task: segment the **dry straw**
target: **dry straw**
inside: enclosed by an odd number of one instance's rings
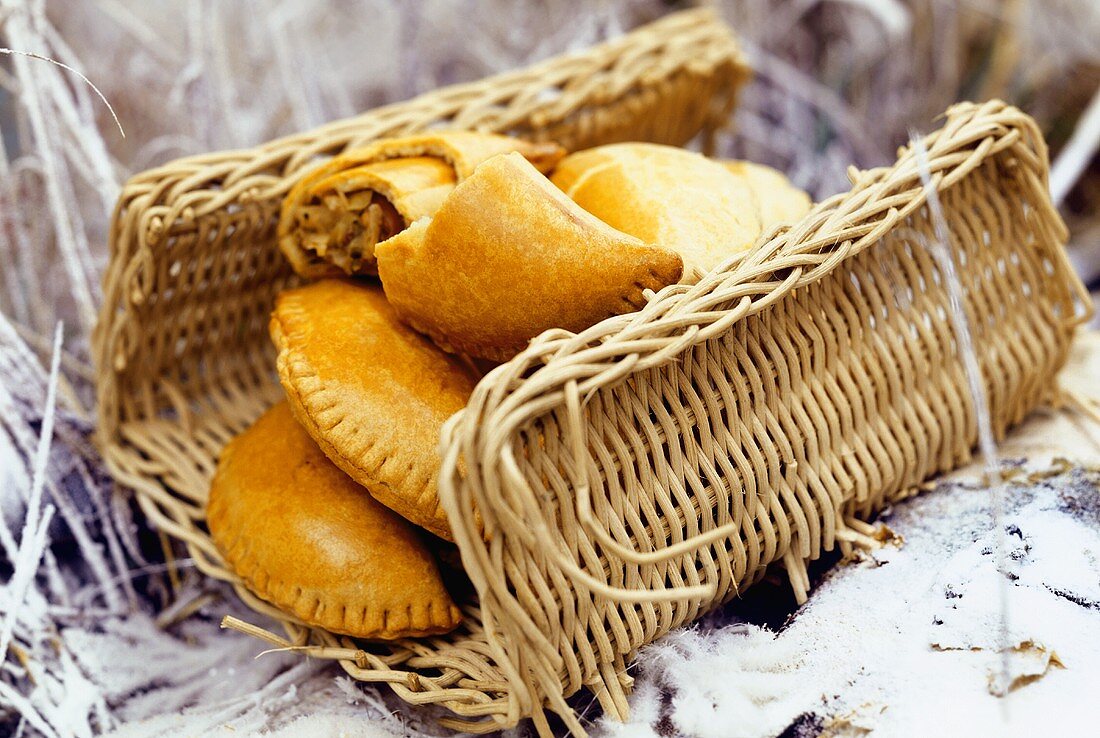
[[[916,157],[903,149],[894,167],[851,173],[852,191],[820,203],[800,224],[771,233],[754,252],[713,272],[696,285],[667,287],[638,313],[608,320],[576,336],[553,330],[482,380],[468,405],[444,429],[441,494],[478,597],[465,604],[466,624],[448,636],[372,645],[301,626],[250,595],[226,567],[202,525],[207,485],[220,447],[280,396],[265,328],[274,295],[293,280],[273,241],[278,201],[313,159],[383,136],[436,126],[468,127],[558,140],[572,148],[628,138],[682,144],[700,131],[707,137],[727,118],[746,70],[728,30],[706,10],[675,15],[610,43],[526,70],[437,92],[259,148],[186,159],[137,176],[125,187],[113,220],[104,309],[93,341],[98,365],[99,437],[108,466],[157,525],[186,544],[199,569],[234,584],[245,603],[283,623],[285,638],[239,622],[226,623],[282,647],[337,661],[356,679],[387,684],[405,701],[449,709],[445,725],[480,732],[507,727],[528,716],[547,734],[546,707],[583,734],[565,698],[586,686],[611,715],[626,715],[627,664],[638,647],[730,599],[774,565],[784,566],[800,599],[807,595],[806,563],[831,549],[870,544],[868,517],[930,476],[968,460],[977,435],[975,409],[950,316],[950,296],[930,247],[935,237]],[[1090,302],[1064,257],[1065,229],[1049,201],[1045,144],[1030,117],[994,101],[952,108],[940,130],[924,139],[931,182],[942,204],[965,296],[965,308],[998,436],[1045,398]],[[471,510],[480,509],[488,536],[481,538]]]

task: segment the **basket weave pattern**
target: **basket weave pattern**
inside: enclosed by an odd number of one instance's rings
[[[508,674],[524,715],[547,703],[575,728],[563,696],[593,684],[606,711],[626,719],[626,663],[638,647],[730,599],[774,564],[784,566],[800,601],[810,586],[805,564],[837,546],[846,552],[874,531],[862,521],[891,502],[912,494],[922,480],[968,461],[977,438],[976,408],[951,318],[951,291],[935,254],[936,232],[914,152],[904,150],[893,168],[853,173],[853,190],[820,204],[796,226],[777,233],[747,256],[718,268],[697,285],[666,288],[637,313],[603,322],[577,336],[545,334],[514,360],[490,373],[444,431],[441,495],[481,603],[495,662]],[[1000,437],[1049,394],[1076,327],[1090,313],[1089,300],[1064,255],[1065,227],[1048,199],[1046,147],[1034,122],[1016,109],[994,102],[953,107],[943,128],[925,139],[931,180],[942,208],[995,434]],[[485,523],[485,539],[472,512],[476,507]]]
[[[265,326],[275,294],[294,280],[273,242],[278,203],[311,161],[379,137],[444,125],[556,139],[572,149],[626,138],[680,144],[726,120],[746,71],[728,30],[705,11],[679,14],[591,51],[478,83],[451,88],[255,149],[186,159],[138,176],[127,185],[114,216],[103,313],[96,334],[100,440],[108,466],[159,528],[183,542],[203,573],[232,582],[247,605],[282,622],[287,638],[260,633],[277,645],[307,646],[312,656],[336,659],[357,680],[387,683],[408,703],[440,705],[452,714],[443,724],[480,732],[509,726],[530,715],[544,733],[546,706],[583,734],[564,699],[586,685],[610,714],[626,715],[626,663],[639,646],[731,598],[775,563],[785,566],[800,597],[808,586],[804,564],[826,550],[867,542],[866,517],[926,478],[967,460],[977,432],[973,406],[949,316],[950,298],[929,246],[934,236],[914,157],[906,151],[893,168],[853,173],[853,191],[819,204],[803,221],[691,286],[667,287],[640,312],[606,321],[577,336],[554,330],[481,381],[469,405],[445,427],[440,491],[478,597],[464,605],[465,625],[448,636],[370,645],[304,627],[252,596],[226,567],[202,525],[206,493],[220,447],[281,396]],[[926,139],[933,185],[942,200],[996,431],[1001,434],[1043,398],[1088,304],[1060,249],[1066,234],[1046,195],[1046,151],[1031,119],[999,103],[954,108],[942,130]],[[490,535],[483,539],[470,512],[477,504]]]

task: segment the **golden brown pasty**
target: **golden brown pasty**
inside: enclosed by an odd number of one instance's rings
[[[745,179],[734,175],[723,166],[699,154],[675,147],[646,143],[622,143],[602,146],[570,154],[560,162],[551,177],[552,181],[585,210],[618,230],[680,254],[684,263],[684,281],[693,281],[729,257],[750,249],[761,232],[761,224],[751,189]]]
[[[455,411],[464,407],[476,383],[476,372],[400,321],[379,287],[331,278],[279,294],[269,328],[278,353],[277,368],[293,413],[328,457],[383,504],[434,534],[451,540],[450,526],[438,500],[437,477],[441,461],[437,448],[442,425]]]
[[[376,249],[379,272],[387,297],[403,319],[447,350],[500,361],[522,350],[533,336],[553,327],[579,331],[609,316],[635,311],[644,305],[643,290],[656,290],[680,280],[683,265],[678,254],[649,244],[617,230],[581,209],[516,152],[487,159],[472,175],[456,187],[431,219],[422,219]]]
[[[782,223],[793,223],[801,219],[812,207],[812,201],[808,194],[792,184],[784,174],[768,166],[740,160],[725,160],[720,162],[728,171],[741,178],[747,183],[752,194],[754,203],[759,214],[763,231],[768,231],[772,226]]]
[[[206,517],[213,540],[231,567],[254,594],[308,624],[356,637],[384,639],[445,633],[458,625],[462,616],[444,586],[435,560],[418,530],[384,506],[329,461],[294,418],[285,401],[268,410],[252,427],[231,441],[222,452],[210,491]]]
[[[369,146],[346,153],[311,171],[290,191],[283,204],[277,234],[279,245],[297,273],[308,278],[376,273],[374,248],[420,217],[434,213],[446,196],[484,160],[501,152],[518,151],[542,171],[548,171],[565,153],[557,144],[528,142],[494,134],[455,131],[430,133],[377,141]]]

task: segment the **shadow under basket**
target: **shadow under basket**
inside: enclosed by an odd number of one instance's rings
[[[443,90],[255,149],[185,159],[139,175],[126,186],[114,215],[103,311],[93,340],[98,372],[98,437],[108,468],[161,530],[184,543],[201,572],[232,583],[246,604],[283,624],[286,637],[250,629],[275,644],[337,661],[356,680],[387,684],[407,703],[437,705],[445,726],[476,732],[506,728],[529,716],[544,734],[550,709],[577,735],[585,732],[565,699],[587,687],[609,715],[625,718],[631,680],[625,668],[640,647],[737,596],[772,566],[784,567],[800,600],[809,588],[805,564],[830,550],[873,545],[868,519],[886,504],[914,493],[920,482],[970,460],[978,425],[958,326],[966,324],[997,437],[1050,395],[1075,329],[1090,313],[1090,300],[1064,257],[1065,229],[1048,197],[1046,147],[1032,119],[998,101],[949,109],[942,128],[924,139],[927,186],[915,152],[903,149],[894,167],[851,172],[852,190],[818,204],[800,223],[768,233],[756,249],[708,274],[696,285],[664,288],[639,312],[607,320],[578,335],[552,330],[481,380],[466,409],[447,422],[441,441],[440,493],[476,594],[464,604],[465,624],[447,636],[370,644],[302,626],[247,592],[214,548],[203,522],[206,494],[221,446],[281,397],[266,327],[275,294],[295,280],[273,241],[279,201],[315,160],[383,136],[442,126],[507,132],[579,148],[625,139],[681,144],[727,120],[747,71],[730,32],[706,10],[677,14],[589,51],[483,81]]]

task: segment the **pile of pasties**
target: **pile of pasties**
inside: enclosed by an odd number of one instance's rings
[[[280,293],[269,325],[286,398],[224,448],[211,486],[207,519],[212,537],[229,565],[252,592],[302,623],[369,640],[441,634],[458,626],[462,615],[447,587],[462,586],[449,526],[437,496],[440,426],[466,403],[479,377],[547,329],[582,330],[608,317],[641,309],[647,291],[694,280],[734,254],[745,253],[772,224],[797,220],[811,207],[809,198],[773,169],[745,162],[719,162],[679,148],[643,143],[614,144],[568,154],[556,145],[470,132],[445,132],[384,140],[332,160],[304,176],[283,203],[278,235],[280,247],[298,274],[312,283]]]

